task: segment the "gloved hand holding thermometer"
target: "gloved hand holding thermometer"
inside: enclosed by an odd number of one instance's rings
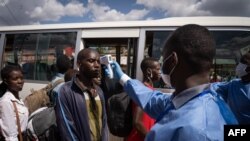
[[[105,56],[101,56],[100,59],[100,63],[104,65],[106,65],[106,67],[108,70],[109,75],[107,76],[111,79],[113,79],[114,76],[113,73],[111,66],[111,64],[113,61],[112,60],[112,56],[110,55],[103,55]]]
[[[101,64],[104,64],[106,65],[105,72],[105,74],[109,76],[109,78],[114,78],[119,80],[122,85],[124,85],[125,84],[127,80],[131,79],[130,77],[125,74],[122,70],[120,66],[117,62],[112,60],[111,57],[111,55],[106,55],[104,56],[103,56],[100,58]],[[108,64],[109,61],[109,65],[107,65],[106,64]]]

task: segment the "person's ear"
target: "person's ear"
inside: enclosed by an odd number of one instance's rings
[[[77,62],[77,66],[78,68],[82,65],[81,64],[78,60]]]
[[[152,70],[149,68],[147,68],[146,73],[147,71],[147,76],[152,77]]]
[[[176,65],[178,64],[178,56],[176,52],[173,52],[173,59],[172,64],[173,62],[175,66]]]

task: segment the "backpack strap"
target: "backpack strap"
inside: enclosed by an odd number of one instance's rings
[[[50,83],[47,85],[48,87],[46,87],[47,94],[49,97],[51,97],[51,95],[54,88],[57,87],[60,84],[64,82],[64,79],[59,79],[52,84],[52,83]],[[49,85],[51,85],[49,86]],[[50,87],[51,86],[51,87]]]
[[[48,108],[49,107],[42,107],[36,110],[30,115],[29,114],[28,123],[32,118],[33,120],[34,115],[35,116],[42,111]]]
[[[49,103],[48,107],[55,106],[55,98],[56,94],[54,93],[53,89],[59,85],[60,84],[64,82],[64,79],[59,79],[53,83],[52,87],[47,89],[47,94],[50,100],[50,105]]]
[[[20,121],[17,109],[16,105],[14,101],[12,101],[12,102],[14,106],[16,117],[18,129],[18,133],[19,141],[23,141],[23,139],[21,129]]]
[[[55,87],[64,82],[64,79],[59,79],[53,83],[51,90],[53,90]]]

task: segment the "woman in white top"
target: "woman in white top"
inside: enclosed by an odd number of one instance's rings
[[[1,70],[1,74],[2,82],[0,85],[0,92],[1,96],[0,101],[0,126],[1,132],[0,132],[3,139],[3,140],[8,141],[18,141],[18,133],[19,135],[17,121],[14,105],[13,102],[14,102],[17,108],[18,113],[20,122],[21,131],[23,135],[24,140],[25,140],[23,132],[24,133],[25,133],[28,121],[28,110],[25,106],[23,102],[19,97],[19,91],[21,91],[23,87],[24,81],[22,71],[20,67],[18,66],[11,65],[7,65]]]

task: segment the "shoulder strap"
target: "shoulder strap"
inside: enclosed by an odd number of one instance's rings
[[[54,92],[54,88],[58,86],[60,84],[64,82],[64,79],[60,79],[56,80],[53,84],[52,87],[47,89],[46,92],[47,90],[47,95],[48,95],[50,100],[50,104],[48,105],[49,107],[54,106],[55,106],[55,100],[56,94]]]
[[[63,79],[59,79],[55,82],[54,83],[51,89],[52,90],[58,85],[61,83],[65,82],[64,81]]]
[[[21,129],[20,121],[17,109],[16,105],[14,101],[11,102],[13,103],[16,115],[17,123],[18,129],[18,133],[19,141],[23,141],[23,139]]]

